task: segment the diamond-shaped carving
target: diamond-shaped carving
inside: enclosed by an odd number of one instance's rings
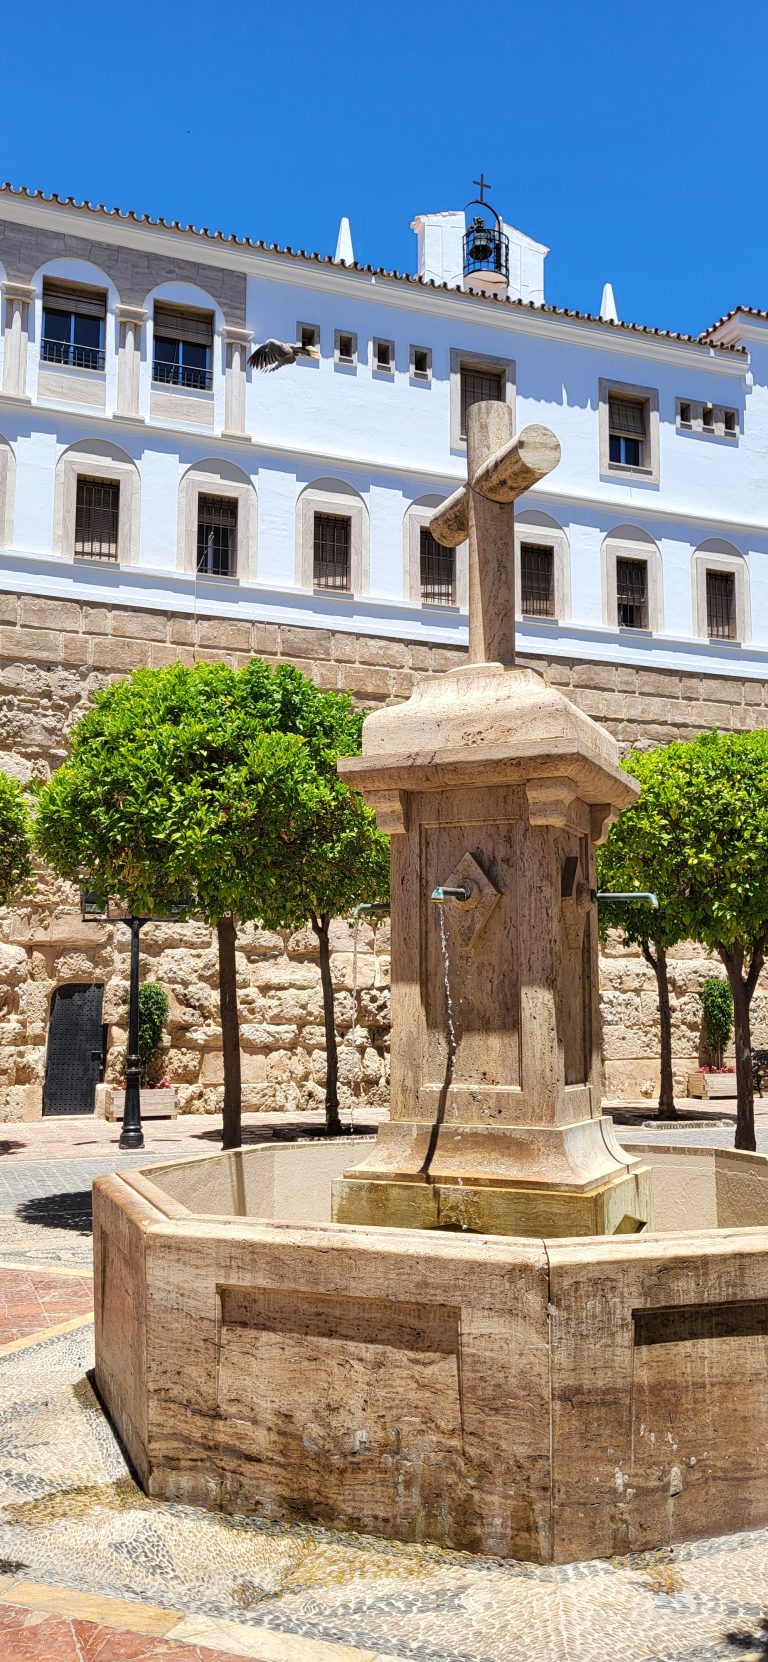
[[[457,909],[453,915],[457,922],[460,915],[471,922],[471,933],[465,943],[467,950],[472,950],[500,898],[501,892],[492,882],[471,853],[467,851],[442,884],[446,888],[464,886],[470,890],[469,900],[447,902]]]

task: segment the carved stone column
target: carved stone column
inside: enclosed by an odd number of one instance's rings
[[[250,437],[245,428],[246,357],[247,349],[252,339],[252,331],[232,326],[225,326],[222,331],[226,354],[225,385],[225,414],[223,435],[241,439]]]
[[[119,303],[116,307],[116,316],[119,330],[117,403],[116,414],[127,419],[139,421],[144,419],[140,412],[140,372],[142,341],[142,330],[149,314],[143,308]]]
[[[29,310],[35,299],[35,289],[29,285],[8,281],[2,285],[6,311],[3,378],[3,392],[8,395],[27,399],[27,364],[29,329]]]

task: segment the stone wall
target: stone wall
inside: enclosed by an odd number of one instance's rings
[[[416,678],[460,665],[465,655],[459,650],[301,628],[222,620],[0,594],[0,766],[24,779],[45,778],[66,754],[66,730],[84,710],[93,691],[137,666],[223,659],[238,668],[255,652],[272,662],[291,660],[323,686],[348,690],[359,704],[372,707],[408,696]],[[104,1019],[110,1023],[109,1081],[118,1082],[123,1058],[128,940],[125,928],[83,924],[67,886],[43,881],[29,901],[4,914],[0,928],[0,1119],[35,1118],[41,1112],[48,1016],[53,989],[64,982],[102,980],[106,988]],[[318,960],[312,931],[289,937],[248,927],[241,930],[238,966],[246,1107],[321,1105],[324,1060]],[[571,661],[523,659],[613,732],[622,744],[665,742],[713,726],[739,731],[768,721],[768,687],[763,683]],[[216,1110],[220,1096],[215,943],[203,925],[148,926],[142,933],[142,976],[163,981],[171,1001],[167,1065],[183,1110]],[[360,926],[357,1020],[353,1030],[351,929],[337,922],[333,935],[333,971],[338,997],[342,1099],[347,1106],[387,1101],[388,975],[387,927]],[[641,957],[611,945],[602,962],[608,1093],[652,1097],[658,1082],[655,978]],[[681,949],[671,969],[675,1067],[678,1089],[700,1058],[700,979],[717,969],[694,948]],[[768,995],[756,994],[756,1042],[768,1044]]]

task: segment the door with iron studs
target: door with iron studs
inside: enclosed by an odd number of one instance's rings
[[[95,1087],[103,1076],[106,1031],[102,1023],[103,986],[92,984],[67,984],[56,989],[51,1000],[43,1107],[44,1115],[70,1115],[93,1113],[95,1105]]]

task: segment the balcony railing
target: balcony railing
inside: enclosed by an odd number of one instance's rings
[[[92,370],[103,371],[105,362],[105,353],[103,348],[80,345],[53,340],[43,339],[41,346],[41,359],[46,362]]]
[[[209,391],[212,387],[212,371],[180,364],[173,364],[155,359],[153,363],[153,381],[158,384],[180,386],[188,389]]]

